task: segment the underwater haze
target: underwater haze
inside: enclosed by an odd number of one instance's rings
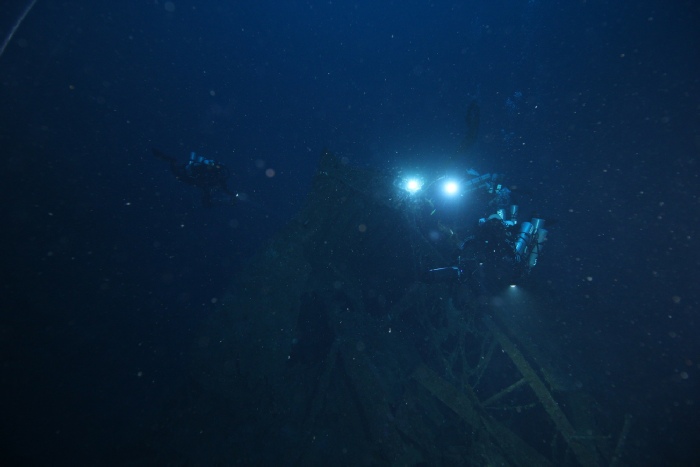
[[[576,443],[587,434],[567,435],[549,410],[543,411],[541,425],[560,432],[556,450],[520,435],[551,462],[575,465],[700,465],[700,309],[698,237],[700,233],[700,7],[697,2],[645,0],[637,2],[532,0],[446,1],[107,1],[5,0],[0,11],[0,172],[2,192],[0,339],[1,368],[0,462],[4,465],[144,465],[315,464],[488,463],[471,444],[430,448],[410,439],[442,416],[465,434],[472,431],[421,373],[373,363],[362,376],[349,370],[334,307],[341,289],[365,308],[346,320],[403,332],[420,343],[439,335],[444,318],[397,323],[397,309],[424,284],[427,269],[461,264],[468,231],[495,211],[493,203],[479,205],[465,194],[458,207],[426,191],[453,174],[502,174],[524,220],[545,218],[549,233],[540,255],[521,286],[532,298],[527,306],[494,319],[505,335],[528,342],[533,366],[538,352],[565,356],[553,395],[585,390],[611,422],[596,435],[595,462],[589,464]],[[369,378],[398,401],[420,383],[429,390],[414,393],[426,426],[399,423],[403,413],[393,412],[383,421],[402,433],[393,452],[373,423],[371,395],[322,385],[327,355],[343,355],[345,386]],[[278,370],[299,387],[298,407],[260,409],[257,416],[235,417],[255,404],[248,397],[267,376],[246,377],[244,356],[265,352],[254,343],[262,335],[300,361]],[[447,301],[483,336],[497,336],[487,309],[504,303],[495,291],[462,279],[428,289]],[[266,280],[268,264],[291,282],[274,282],[275,291],[305,289],[287,300],[297,313],[276,342],[261,322],[292,311],[261,307],[237,316],[252,289]],[[388,178],[419,174],[425,183],[418,199],[432,208],[416,208],[397,182],[383,187],[361,181],[364,173]],[[367,431],[355,443],[334,432],[326,407],[346,405],[352,409],[342,415]],[[350,347],[364,356],[404,354],[403,347],[367,338]],[[463,379],[485,401],[514,381],[482,381],[471,374]],[[415,357],[456,387],[461,380],[418,344]],[[521,434],[517,418],[483,407],[484,417]],[[337,258],[346,247],[349,259],[360,249],[382,273]],[[340,240],[337,227],[345,215],[364,237]],[[273,430],[276,418],[295,412],[312,416],[296,425],[289,419]],[[517,456],[494,448],[490,461],[514,464]],[[236,401],[224,400],[228,383],[247,388]],[[411,231],[426,238],[424,250],[409,247]],[[376,237],[379,205],[391,223]],[[211,375],[237,367],[237,383]],[[308,262],[290,265],[300,249]],[[536,406],[514,399],[509,408]],[[412,457],[391,457],[394,452],[412,452]],[[323,179],[343,180],[331,189]],[[353,189],[334,200],[343,185]]]

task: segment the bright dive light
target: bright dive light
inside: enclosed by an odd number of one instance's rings
[[[406,181],[405,188],[408,192],[413,193],[417,192],[418,191],[422,188],[422,181],[414,178],[415,179],[410,179]]]
[[[446,194],[451,196],[456,194],[457,193],[459,188],[458,184],[454,181],[449,181],[444,184],[443,189]]]

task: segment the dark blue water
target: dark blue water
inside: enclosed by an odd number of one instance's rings
[[[700,118],[699,111],[700,10],[695,2],[521,1],[441,2],[191,1],[65,2],[37,0],[0,57],[0,130],[2,201],[2,290],[0,339],[2,362],[2,453],[15,463],[46,464],[94,461],[128,443],[168,409],[167,404],[186,383],[182,375],[199,328],[213,311],[243,264],[301,209],[321,152],[326,147],[357,165],[384,170],[468,168],[504,174],[526,193],[532,209],[557,220],[535,278],[567,304],[556,319],[570,323],[570,348],[608,406],[626,406],[635,416],[636,459],[651,463],[697,461],[700,364],[698,271]],[[246,197],[239,205],[202,208],[198,189],[177,182],[150,150],[155,147],[184,161],[192,150],[218,160],[233,170],[229,185]],[[464,115],[474,98],[480,107],[479,133],[466,161],[452,159],[464,136]],[[0,10],[0,36],[8,35],[27,3],[7,0]]]

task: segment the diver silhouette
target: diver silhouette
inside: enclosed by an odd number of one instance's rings
[[[202,206],[225,205],[234,205],[238,199],[238,194],[229,190],[227,183],[230,173],[226,165],[211,159],[207,159],[192,152],[189,160],[185,163],[180,163],[176,158],[169,156],[157,149],[152,149],[153,155],[158,158],[169,163],[170,170],[177,180],[200,189],[202,196]]]

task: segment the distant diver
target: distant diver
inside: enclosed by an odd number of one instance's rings
[[[230,173],[226,165],[211,159],[207,159],[192,152],[187,163],[179,163],[176,158],[169,156],[157,149],[153,149],[153,155],[158,158],[169,163],[170,170],[178,181],[197,187],[201,190],[203,206],[224,205],[235,205],[238,199],[238,194],[229,190],[227,183]]]
[[[480,109],[476,99],[472,99],[468,106],[466,116],[465,115],[466,130],[464,138],[459,148],[459,153],[467,153],[476,142],[478,135],[480,120]]]

